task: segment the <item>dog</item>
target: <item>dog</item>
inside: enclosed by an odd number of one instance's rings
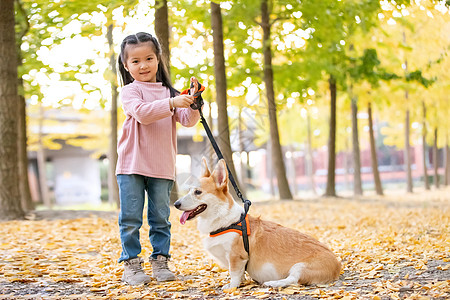
[[[249,254],[244,248],[243,238],[235,230],[213,237],[209,236],[203,239],[204,246],[209,253],[223,267],[229,270],[230,284],[224,285],[223,289],[235,288],[239,287],[246,271],[254,281],[269,287],[283,287],[292,284],[319,284],[328,283],[338,279],[341,269],[341,264],[329,248],[317,240],[300,232],[269,221],[265,221],[247,214],[250,233],[248,237],[249,245]],[[222,158],[211,173],[208,168],[205,157],[202,161],[202,176],[198,187],[191,188],[189,193],[175,202],[175,207],[183,212],[180,221],[183,225],[187,220],[198,219],[197,229],[202,233],[207,234],[228,226],[240,220],[245,209],[234,201],[228,189],[228,174],[225,162]]]

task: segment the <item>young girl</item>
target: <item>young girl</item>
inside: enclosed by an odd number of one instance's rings
[[[175,280],[175,275],[168,269],[168,264],[171,233],[171,225],[169,221],[169,197],[175,178],[175,164],[177,148],[176,139],[176,121],[187,127],[195,125],[199,119],[199,112],[190,108],[194,100],[191,95],[181,95],[171,85],[166,67],[161,58],[161,48],[156,38],[147,33],[138,33],[126,37],[121,44],[121,51],[118,61],[123,86],[121,98],[126,118],[123,125],[123,133],[118,143],[118,158],[116,171],[120,200],[119,224],[122,252],[118,262],[124,262],[124,271],[122,280],[132,285],[136,285],[149,282],[151,277],[144,273],[142,266],[143,260],[138,256],[141,251],[139,232],[142,223],[145,195],[147,191],[148,203],[147,217],[150,228],[149,237],[153,250],[150,260],[154,277],[159,281]],[[198,83],[195,78],[191,78],[191,82]]]

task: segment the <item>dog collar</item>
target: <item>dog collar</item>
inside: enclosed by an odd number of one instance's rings
[[[235,232],[239,234],[239,235],[243,237],[244,245],[245,250],[249,253],[249,248],[248,237],[250,234],[250,227],[249,223],[248,216],[247,214],[242,214],[240,219],[238,222],[234,223],[227,227],[224,227],[212,232],[209,233],[210,237],[216,237],[223,234],[231,232]]]

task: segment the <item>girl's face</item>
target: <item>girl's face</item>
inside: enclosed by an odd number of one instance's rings
[[[150,42],[145,42],[134,45],[130,44],[126,45],[125,49],[127,58],[124,64],[125,68],[131,75],[135,80],[143,82],[156,82],[156,74],[158,70],[158,61],[157,56],[154,50],[153,44]]]

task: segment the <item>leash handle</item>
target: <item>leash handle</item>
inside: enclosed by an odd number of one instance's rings
[[[194,110],[200,110],[204,102],[203,103],[203,99],[201,95],[202,93],[205,89],[205,87],[199,83],[197,83],[197,88],[198,86],[197,92],[195,92],[195,87],[196,87],[192,81],[189,89],[187,89],[183,90],[180,94],[181,95],[187,94],[188,95],[193,95],[194,99],[194,102],[189,106]]]
[[[195,82],[191,82],[189,92],[190,95],[193,95],[194,99],[194,103],[191,104],[190,107],[195,110],[200,110],[203,104],[203,99],[201,95],[202,93],[205,89],[204,85],[203,87],[198,81],[196,86],[194,83]],[[197,91],[195,94],[195,90],[197,87]]]

